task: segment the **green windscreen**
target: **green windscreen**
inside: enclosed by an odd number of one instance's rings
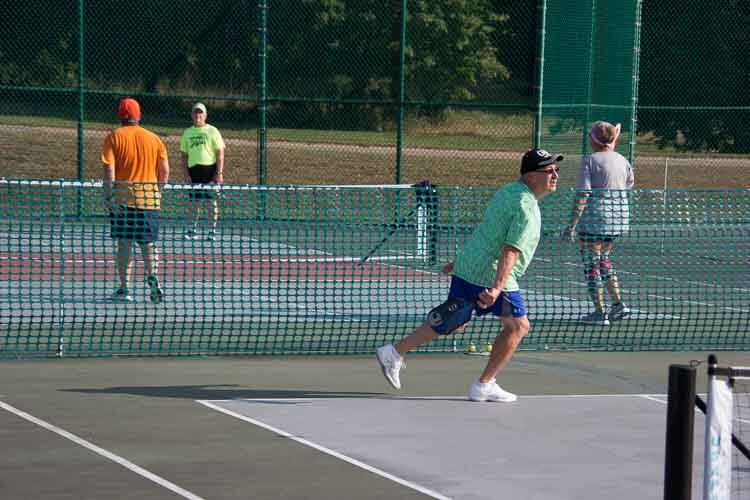
[[[617,149],[627,156],[632,125],[634,92],[637,88],[638,40],[639,29],[638,0],[575,0],[571,1],[549,0],[546,5],[544,56],[542,71],[542,120],[540,124],[541,145],[547,149],[572,154],[586,154],[588,146],[586,136],[590,123],[599,120],[622,124],[622,133]]]

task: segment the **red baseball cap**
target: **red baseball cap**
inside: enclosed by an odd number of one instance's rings
[[[129,98],[125,98],[120,101],[117,114],[119,118],[123,120],[131,119],[139,121],[141,118],[141,112],[139,103],[135,99]]]

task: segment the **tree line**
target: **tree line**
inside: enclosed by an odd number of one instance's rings
[[[291,127],[337,124],[346,128],[371,129],[392,125],[401,76],[405,82],[405,100],[420,104],[409,109],[437,118],[449,105],[502,103],[528,108],[533,107],[537,1],[498,0],[409,0],[403,74],[399,70],[402,0],[267,0],[267,90],[277,122]],[[253,108],[258,89],[260,31],[257,0],[130,0],[89,0],[83,5],[85,89],[165,95],[206,95],[236,99],[236,107]],[[750,7],[741,0],[684,0],[680,2],[644,1],[641,39],[639,132],[651,131],[662,144],[695,151],[750,152],[750,110],[750,93],[743,90],[749,74],[750,33],[738,24]],[[54,0],[11,0],[0,7],[4,43],[0,48],[0,86],[12,87],[76,88],[79,74],[79,3]]]

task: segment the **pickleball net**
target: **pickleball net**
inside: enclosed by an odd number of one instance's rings
[[[700,496],[705,500],[736,500],[750,498],[750,394],[750,367],[719,367],[716,355],[709,355],[707,369],[708,388],[706,400],[696,393],[696,365],[670,365],[665,464],[665,483],[664,498],[688,499]],[[704,414],[706,419],[697,423],[705,429],[702,442],[702,468],[693,466],[694,432],[696,409]],[[702,491],[693,496],[693,485],[698,485],[702,480]]]
[[[151,303],[142,250],[134,244],[134,274],[128,289],[131,302],[109,300],[119,286],[116,242],[110,238],[110,220],[101,182],[0,179],[0,357],[56,356],[242,354],[362,354],[405,336],[424,321],[426,313],[446,299],[450,277],[441,273],[442,265],[453,259],[479,223],[496,189],[434,186],[426,182],[412,185],[269,186],[227,185],[219,189],[175,183],[161,188],[157,275],[166,296],[160,304]],[[750,238],[750,191],[675,191],[637,190],[608,197],[607,206],[616,214],[629,206],[629,230],[614,241],[610,256],[629,315],[604,325],[583,321],[592,313],[590,255],[582,255],[578,244],[561,238],[575,199],[573,190],[561,190],[541,200],[542,236],[535,256],[520,283],[533,329],[523,342],[521,349],[663,350],[668,349],[750,349],[747,242]],[[423,347],[425,351],[452,352],[492,343],[499,330],[498,321],[489,315],[473,320],[464,334],[441,338]],[[152,186],[136,186],[115,204],[128,203],[128,196],[152,192]],[[213,199],[219,210],[215,229],[206,214]]]
[[[151,304],[144,254],[138,243],[131,246],[135,263],[126,298],[112,296],[120,287],[116,241],[110,238],[111,222],[102,182],[0,180],[0,184],[0,260],[0,322],[5,333],[0,335],[0,353],[7,355],[48,355],[246,353],[258,354],[341,353],[364,351],[373,333],[416,321],[417,314],[406,308],[419,284],[427,283],[426,300],[431,300],[435,258],[429,220],[436,205],[435,191],[426,181],[415,185],[281,186],[202,186],[167,184],[156,197],[153,184],[125,184],[115,187],[114,205],[117,211],[130,204],[159,207],[158,266],[155,273],[166,295],[162,304]],[[209,212],[214,202],[219,213],[215,226]]]
[[[745,447],[743,451],[739,450],[737,446],[733,447],[732,466],[732,490],[733,498],[750,498],[750,459],[747,455],[747,449],[750,444],[750,368],[743,368],[741,372],[736,374],[733,378],[733,392],[734,406],[733,413],[735,417],[733,421],[733,432]]]

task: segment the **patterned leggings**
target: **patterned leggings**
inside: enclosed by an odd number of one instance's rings
[[[611,249],[607,248],[599,252],[590,246],[583,246],[581,249],[587,286],[590,292],[595,292],[603,287],[604,282],[611,280],[616,278],[616,272],[609,255]]]

